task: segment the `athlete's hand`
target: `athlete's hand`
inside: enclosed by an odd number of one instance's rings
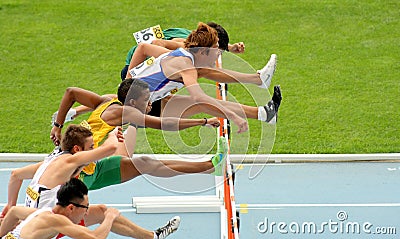
[[[230,48],[229,46],[229,51],[233,53],[243,53],[245,49],[245,46],[243,42],[240,42],[236,43],[232,45],[231,46]]]
[[[248,129],[248,122],[244,119],[238,116],[231,120],[238,126],[238,130],[237,133],[242,133],[247,131]]]
[[[105,217],[109,217],[113,220],[118,217],[120,216],[120,214],[119,210],[118,210],[114,208],[107,208],[107,209],[104,213]]]
[[[205,126],[213,127],[215,128],[220,126],[220,122],[218,118],[216,117],[211,118],[207,119],[207,124]]]
[[[9,204],[6,204],[2,211],[0,215],[0,218],[4,218],[8,211],[10,207]]]
[[[122,130],[122,127],[118,126],[112,131],[108,134],[108,138],[107,139],[104,143],[105,144],[116,144],[122,142],[124,142],[124,138]]]
[[[74,120],[74,118],[78,116],[77,110],[75,109],[70,109],[67,113],[67,115],[66,115],[64,123],[69,122]],[[57,118],[58,114],[58,111],[54,112],[56,113],[53,113],[52,117],[52,121],[51,123],[53,124]]]
[[[58,146],[60,144],[61,136],[61,128],[54,126],[53,127],[50,134],[50,138],[53,142],[54,145]]]
[[[115,134],[118,141],[119,142],[124,142],[124,136],[122,131],[122,127],[119,126],[115,128],[114,131]]]

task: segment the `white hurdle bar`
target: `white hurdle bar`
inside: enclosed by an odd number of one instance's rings
[[[175,213],[179,212],[181,213],[190,212],[194,213],[211,212],[220,212],[223,201],[215,195],[208,196],[168,196],[146,197],[132,197],[132,207],[136,209],[136,213],[140,214],[143,213]]]

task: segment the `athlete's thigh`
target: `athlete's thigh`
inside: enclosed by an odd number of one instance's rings
[[[92,175],[87,175],[82,179],[85,184],[85,178],[87,177],[90,182],[90,186],[88,186],[89,190],[94,190],[121,183],[121,172],[120,172],[122,156],[113,156],[102,159],[96,163],[95,173]]]
[[[184,95],[172,95],[168,100],[166,103],[162,104],[162,108],[161,112],[163,117],[177,117],[182,118],[189,117],[195,114],[199,113],[200,109],[199,108],[199,104],[194,101],[190,96]]]

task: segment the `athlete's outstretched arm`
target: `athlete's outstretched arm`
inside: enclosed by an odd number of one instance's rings
[[[129,106],[124,106],[123,118],[125,122],[129,122],[134,125],[139,126],[157,129],[169,131],[177,131],[196,126],[208,125],[214,127],[219,127],[219,121],[217,118],[201,119],[187,119],[172,117],[157,117],[144,114],[137,109],[133,107]]]
[[[64,172],[62,173],[66,181],[70,179],[71,173],[75,171],[75,169],[83,165],[100,160],[101,159],[113,155],[117,149],[119,143],[123,142],[123,136],[121,127],[118,127],[116,132],[115,130],[109,133],[109,136],[105,142],[99,147],[92,150],[80,151],[66,158],[61,162],[55,162],[62,164]],[[68,171],[68,173],[65,172]]]
[[[174,50],[181,47],[184,47],[184,40],[186,39],[180,38],[175,38],[171,40],[157,39],[153,40],[152,43],[154,45],[160,46],[166,48],[170,50]]]
[[[98,228],[92,231],[89,228],[74,224],[66,217],[61,215],[54,214],[50,214],[46,215],[50,222],[48,226],[51,227],[58,232],[72,238],[83,239],[106,239],[110,231],[113,224],[114,220],[120,216],[120,212],[116,209],[112,208],[108,208],[104,214],[104,219]]]
[[[9,211],[0,225],[0,237],[2,237],[12,230],[13,230],[20,220],[24,220],[26,217],[38,209],[33,208],[14,206]]]
[[[13,170],[10,177],[8,187],[8,201],[4,208],[3,209],[0,218],[4,217],[7,213],[8,211],[11,207],[16,205],[18,198],[18,194],[20,190],[22,183],[24,179],[32,179],[37,170],[43,162],[39,162],[39,163],[28,165],[24,167]]]
[[[154,234],[153,232],[145,229],[135,224],[126,218],[121,215],[115,219],[112,226],[111,231],[119,235],[134,238],[153,238]],[[108,208],[104,205],[91,205],[89,208],[88,213],[85,218],[85,225],[89,226],[102,223],[104,219],[104,215]]]

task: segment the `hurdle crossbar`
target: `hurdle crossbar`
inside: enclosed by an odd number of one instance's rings
[[[136,209],[136,213],[166,213],[189,212],[220,212],[221,208],[223,204],[222,200],[216,196],[160,196],[156,197],[132,197],[132,207]]]

